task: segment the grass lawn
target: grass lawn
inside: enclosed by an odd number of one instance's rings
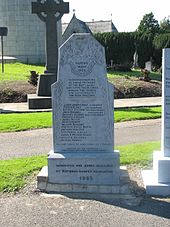
[[[0,114],[0,132],[13,132],[27,130],[34,129],[51,127],[52,125],[52,113],[50,112],[46,112],[42,113],[26,113],[20,114],[22,113],[16,114]],[[115,110],[114,116],[115,122],[127,121],[132,120],[138,120],[151,119],[160,118],[161,116],[161,107],[153,107],[151,108],[131,108],[125,109]]]
[[[51,127],[52,125],[52,113],[50,112],[45,112],[43,113],[32,113],[14,114],[0,114],[0,132],[12,132],[28,130],[33,129],[44,128]]]
[[[47,165],[47,160],[46,156],[32,156],[34,157],[23,158],[7,160],[1,160],[0,163],[0,192],[4,191],[7,192],[12,191],[16,191],[23,187],[25,185],[26,181],[26,177],[32,174],[34,171],[39,170],[45,165]]]
[[[127,77],[138,77],[136,78],[142,77],[141,71],[139,70],[133,70],[130,72],[125,72],[113,71],[109,71],[108,74],[108,78],[112,78]],[[149,76],[152,80],[156,80],[161,81],[162,79],[162,77],[160,73],[156,72],[151,72],[149,75]]]
[[[4,73],[0,72],[0,82],[7,81],[26,81],[29,79],[26,77],[30,76],[30,71],[35,71],[40,74],[43,73],[44,69],[45,69],[44,66],[32,65],[25,64],[21,63],[14,63],[12,64],[5,64],[5,68]],[[1,65],[0,63],[0,67],[1,69]]]
[[[0,163],[0,192],[5,192],[16,191],[20,189],[27,184],[27,177],[32,174],[34,173],[32,172],[39,170],[45,165],[47,165],[47,157],[45,156],[32,156],[34,157],[23,158],[8,160],[1,160]],[[135,144],[124,146],[119,146],[115,148],[120,150],[121,161],[121,165],[132,164],[137,164],[141,166],[146,166],[146,165],[151,163],[152,161],[152,154],[154,150],[156,150],[160,149],[160,142],[146,142],[148,143],[139,144]]]
[[[114,114],[114,118],[115,122],[121,122],[125,121],[138,120],[153,119],[160,118],[161,116],[161,107],[150,107],[146,108],[133,108],[123,109],[115,110]]]
[[[30,71],[35,71],[40,74],[44,72],[45,67],[44,66],[36,65],[31,65],[20,63],[12,63],[10,64],[5,64],[5,71],[4,73],[0,72],[0,82],[3,81],[17,81],[15,80],[22,81],[27,81],[27,76],[31,75],[30,74]],[[132,70],[131,72],[127,72],[109,71],[108,74],[108,78],[128,77],[137,77],[137,78],[142,76],[140,70]],[[149,75],[152,80],[161,80],[161,74],[156,72],[151,72],[150,75]],[[0,67],[1,69],[1,65],[0,63]]]

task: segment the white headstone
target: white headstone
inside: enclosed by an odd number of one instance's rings
[[[163,59],[162,66],[163,70],[162,85],[162,142],[161,151],[155,151],[153,155],[153,170],[149,170],[143,171],[143,176],[144,182],[146,189],[147,194],[156,195],[169,196],[170,194],[170,49],[164,49],[163,52]]]
[[[105,55],[104,48],[96,41],[92,35],[88,34],[73,34],[60,48],[59,62],[58,81],[52,87],[53,122],[53,136],[54,152],[48,157],[48,166],[49,180],[51,183],[88,184],[86,185],[94,184],[119,185],[119,153],[113,151],[113,86],[107,81]]]
[[[146,69],[151,72],[152,70],[152,62],[151,61],[147,61],[146,63],[145,61],[145,69]]]
[[[162,84],[163,82],[162,91],[162,151],[164,152],[164,156],[169,157],[170,157],[170,49],[164,49],[163,60],[163,66],[162,64],[163,71]]]

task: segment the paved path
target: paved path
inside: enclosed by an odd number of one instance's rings
[[[109,227],[170,227],[170,200],[152,199],[147,199],[143,200],[140,206],[135,207],[125,206],[115,203],[108,203],[92,200],[75,200],[63,197],[52,197],[33,195],[35,196],[27,196],[23,195],[12,197],[0,198],[0,227],[28,227],[32,226],[41,227]]]
[[[139,98],[121,99],[115,99],[114,102],[114,107],[117,108],[134,107],[140,107],[157,106],[161,106],[161,97],[148,97],[144,98]],[[28,107],[28,103],[0,103],[0,113],[4,113],[21,112],[38,112],[47,111],[51,111],[51,109],[45,109],[47,110],[42,109],[32,110],[33,109],[29,110]]]
[[[14,157],[21,157],[35,155],[43,154],[47,154],[52,148],[52,129],[50,128],[48,129],[43,129],[11,133],[0,133],[0,159],[8,159]],[[129,122],[115,123],[115,145],[122,145],[136,143],[142,143],[146,141],[155,141],[160,140],[161,130],[160,132],[161,119],[154,119],[156,120],[133,121]]]

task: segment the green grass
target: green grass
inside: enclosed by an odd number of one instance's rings
[[[33,129],[44,128],[51,127],[52,125],[52,113],[50,112],[45,112],[43,113],[26,113],[20,114],[22,113],[16,114],[0,114],[0,132],[12,132],[28,130]],[[115,110],[114,116],[115,122],[120,122],[124,121],[137,120],[151,119],[160,118],[161,116],[161,107],[153,107],[151,108],[131,108],[125,109]]]
[[[107,75],[109,79],[110,77],[111,79],[113,78],[128,77],[142,77],[141,71],[139,70],[133,70],[130,72],[125,72],[113,71],[109,71]],[[160,73],[156,72],[151,72],[149,75],[149,77],[153,80],[157,80],[161,81],[162,79],[162,77]]]
[[[40,74],[42,74],[43,73],[45,68],[44,66],[36,65],[31,65],[20,63],[14,63],[10,64],[5,64],[5,71],[3,74],[0,70],[0,82],[5,81],[27,81],[27,76],[31,75],[30,74],[30,71],[34,71],[33,70]],[[112,78],[127,77],[140,77],[142,76],[140,70],[132,70],[131,72],[127,72],[109,71],[108,74],[108,78]],[[150,74],[150,78],[154,80],[161,80],[161,74],[160,74],[156,72],[151,72]],[[1,63],[0,65],[0,69],[1,69]]]
[[[5,191],[5,192],[16,191],[23,187],[25,185],[26,181],[26,177],[27,177],[33,173],[35,171],[39,170],[45,165],[47,165],[47,158],[44,156],[32,156],[34,157],[23,158],[8,160],[1,160],[0,163],[0,192]]]
[[[51,127],[52,123],[52,113],[50,112],[45,112],[43,113],[33,113],[15,114],[0,114],[0,132],[11,132],[22,131],[32,129],[44,128]]]
[[[41,169],[44,165],[47,165],[47,157],[45,156],[32,156],[34,157],[25,158],[21,158],[9,160],[1,160],[0,163],[0,192],[5,192],[16,191],[22,188],[27,182],[27,177],[32,174],[36,171]],[[146,142],[148,143],[139,144],[135,144],[124,146],[119,146],[115,148],[120,150],[120,155],[121,165],[132,164],[137,164],[141,166],[145,166],[152,161],[152,154],[154,150],[156,150],[160,149],[160,142]]]
[[[121,109],[117,110],[114,112],[114,116],[115,122],[119,122],[135,120],[140,120],[153,119],[160,118],[161,116],[161,107],[150,107],[146,108],[142,107],[144,108],[135,108]]]
[[[120,155],[121,165],[134,164],[138,164],[141,166],[146,166],[152,162],[152,155],[154,150],[160,150],[160,142],[145,142],[147,143],[139,144],[132,144],[124,146],[117,146],[116,149],[118,149],[120,151]]]
[[[30,76],[30,71],[35,71],[40,74],[43,73],[43,72],[45,68],[43,66],[31,65],[20,63],[16,63],[12,64],[5,64],[5,71],[4,73],[0,72],[0,82],[7,81],[26,81],[28,80],[28,76]],[[1,69],[1,65],[0,63],[0,67]]]

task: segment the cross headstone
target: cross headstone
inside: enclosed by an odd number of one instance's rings
[[[163,50],[162,75],[163,75],[162,80],[162,132],[161,151],[155,151],[153,155],[153,170],[149,170],[143,171],[144,184],[145,184],[147,194],[156,195],[166,196],[170,196],[170,47],[168,50],[168,48]]]
[[[60,53],[58,77],[58,81],[52,85],[53,129],[53,149],[48,158],[48,175],[44,190],[49,191],[76,193],[77,192],[95,193],[119,193],[119,180],[120,176],[119,161],[119,152],[114,150],[114,135],[113,130],[114,126],[113,117],[113,85],[108,82],[107,77],[105,55],[104,49],[92,35],[83,33],[81,34],[73,34],[60,48]],[[44,184],[41,180],[41,173],[38,177],[38,186],[41,190]]]
[[[37,2],[32,2],[32,13],[37,15],[44,23],[45,21],[46,31],[46,72],[49,73],[57,73],[57,69],[58,63],[57,65],[58,59],[58,49],[57,30],[57,23],[65,13],[69,13],[69,3],[67,2],[63,2],[63,0],[56,0],[58,1],[50,0],[46,0],[46,1],[42,3],[42,0],[37,0]]]

